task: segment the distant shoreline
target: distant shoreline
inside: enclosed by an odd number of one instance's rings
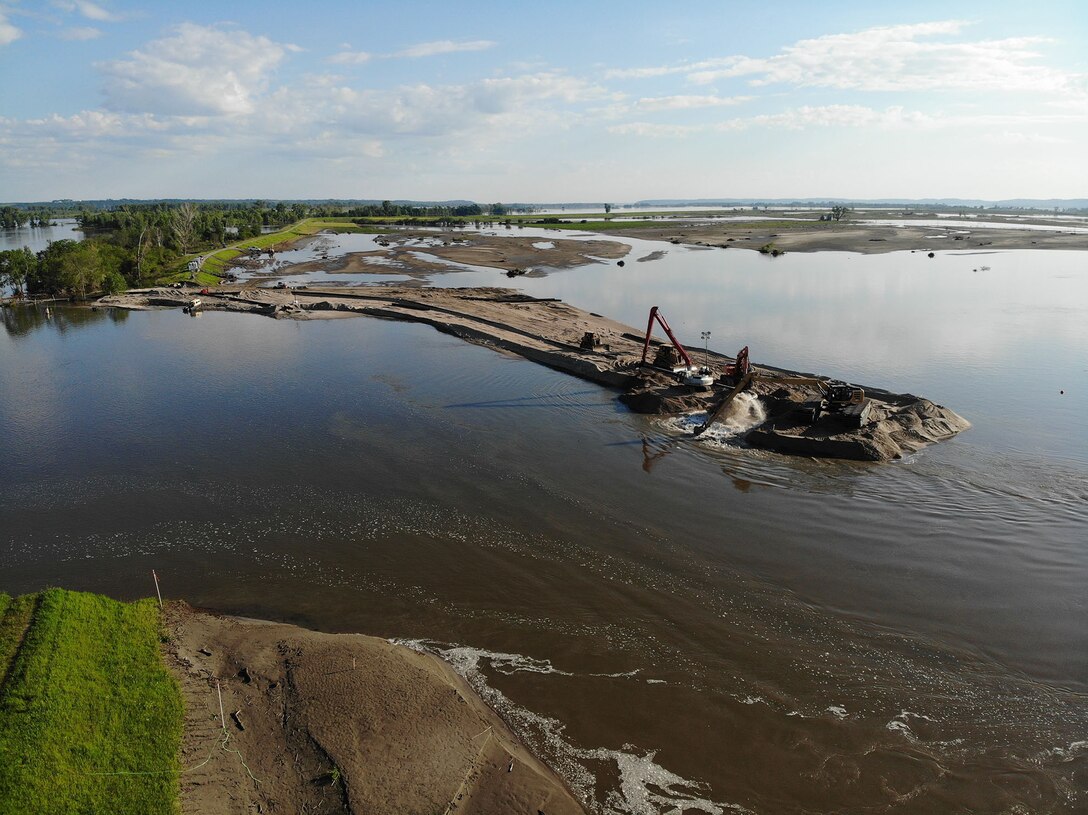
[[[715,248],[777,249],[781,252],[808,252],[831,251],[877,254],[899,251],[926,253],[947,250],[975,250],[990,251],[1024,249],[1088,250],[1088,233],[1049,231],[1026,228],[990,228],[978,226],[978,222],[950,218],[947,226],[911,225],[892,226],[860,223],[852,221],[832,224],[814,221],[681,219],[640,226],[636,232],[622,228],[593,228],[592,231],[617,237],[633,236],[641,239]]]

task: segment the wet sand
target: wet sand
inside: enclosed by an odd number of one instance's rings
[[[600,229],[599,233],[621,237],[627,235],[643,239],[714,248],[739,248],[757,250],[769,244],[782,251],[797,252],[836,251],[872,254],[897,251],[928,252],[943,250],[1054,249],[1088,249],[1088,234],[1007,228],[975,228],[973,223],[950,219],[946,228],[923,225],[892,226],[848,223],[835,224],[809,221],[762,223],[758,221],[712,221],[678,222],[656,226],[643,226],[636,229]],[[959,230],[968,231],[968,235],[956,235]],[[926,236],[943,235],[940,239]]]
[[[537,269],[565,269],[624,258],[631,249],[626,244],[611,240],[578,240],[559,237],[545,241],[537,237],[523,237],[516,234],[495,236],[469,231],[399,231],[385,234],[377,239],[382,249],[365,252],[355,252],[333,259],[322,259],[294,265],[289,268],[291,275],[310,272],[404,274],[419,276],[436,273],[461,271],[465,266],[481,266],[529,275],[544,274]]]
[[[584,809],[556,774],[529,752],[506,725],[450,666],[435,657],[370,636],[320,633],[284,624],[225,617],[193,610],[184,603],[170,603],[167,612],[166,662],[182,688],[186,714],[181,760],[182,812],[203,815],[288,812],[335,813],[347,812],[494,813],[507,812],[584,815]]]
[[[649,262],[663,258],[665,250],[654,251],[635,258],[627,258],[632,248],[621,240],[629,237],[709,249],[723,248],[794,252],[838,251],[871,254],[899,251],[926,253],[953,249],[985,252],[1004,249],[1088,249],[1088,234],[1008,228],[973,228],[973,223],[951,219],[945,226],[921,225],[890,226],[853,223],[832,223],[807,220],[745,221],[674,219],[659,224],[597,229],[596,233],[618,239],[563,238],[561,230],[546,238],[521,236],[513,229],[506,235],[486,234],[471,230],[424,231],[420,230],[390,231],[375,239],[381,248],[308,261],[281,268],[268,269],[274,258],[237,258],[235,266],[258,274],[255,279],[274,279],[285,274],[296,275],[310,273],[405,275],[407,285],[422,286],[430,275],[460,272],[472,267],[495,268],[513,276],[543,277],[551,270],[575,268],[595,263]],[[321,236],[310,236],[303,241],[321,240]]]

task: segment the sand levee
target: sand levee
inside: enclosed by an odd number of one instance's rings
[[[518,355],[535,362],[610,387],[624,389],[621,399],[634,412],[649,414],[681,414],[712,410],[730,396],[734,383],[725,372],[735,359],[716,353],[705,353],[714,384],[692,389],[669,370],[647,365],[646,348],[663,349],[662,341],[602,315],[585,311],[553,298],[536,298],[498,288],[437,289],[399,286],[280,289],[225,287],[202,291],[198,299],[183,288],[137,290],[99,300],[100,305],[136,309],[182,307],[197,315],[205,310],[247,312],[280,318],[307,319],[360,315],[423,323],[468,341]],[[812,411],[807,405],[820,395],[819,377],[761,364],[751,390],[766,404],[765,421],[750,424],[743,440],[751,446],[791,455],[887,462],[954,436],[971,425],[953,411],[920,397],[867,387],[866,417],[850,423],[839,413]]]

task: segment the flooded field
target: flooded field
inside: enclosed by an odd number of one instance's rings
[[[657,304],[685,342],[711,330],[710,347],[729,353],[749,344],[753,360],[923,395],[964,414],[974,428],[902,462],[881,466],[798,459],[688,440],[679,424],[630,414],[603,388],[412,325],[368,319],[298,322],[224,313],[0,312],[0,589],[15,593],[58,584],[128,597],[151,593],[150,569],[158,569],[168,595],[229,612],[396,638],[449,659],[599,813],[725,812],[1080,811],[1088,804],[1088,607],[1088,439],[1082,424],[1088,405],[1088,268],[1077,252],[791,254],[778,258],[633,240],[623,268],[613,262],[510,280],[497,269],[470,268],[430,278],[431,285],[509,285],[639,325]],[[558,233],[517,231],[546,245]]]

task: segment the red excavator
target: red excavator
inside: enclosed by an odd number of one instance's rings
[[[708,388],[713,384],[715,377],[707,366],[697,366],[672,331],[668,323],[660,312],[658,305],[650,309],[643,351],[641,365],[646,366],[648,353],[651,342],[653,326],[655,320],[659,323],[671,342],[672,346],[662,345],[655,356],[652,367],[665,370],[677,376],[683,384],[699,388]],[[684,361],[682,365],[677,359],[677,355]]]

